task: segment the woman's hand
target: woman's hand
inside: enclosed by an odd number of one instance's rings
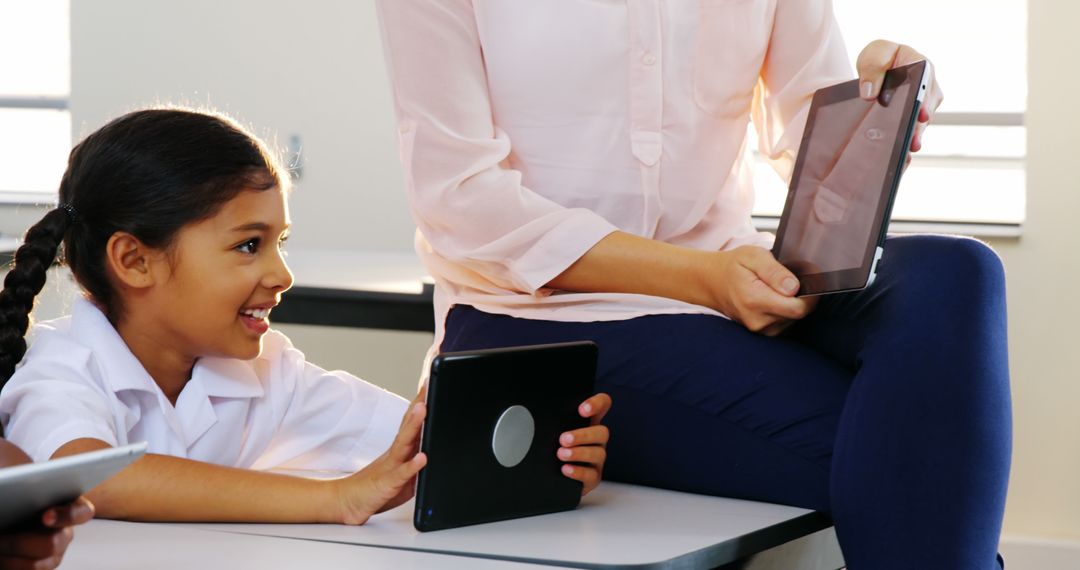
[[[705,268],[707,279],[706,286],[711,289],[713,299],[712,306],[753,332],[775,337],[793,323],[809,314],[816,304],[816,297],[795,298],[800,285],[794,274],[775,259],[770,251],[757,246],[743,246],[732,250],[712,253],[714,262]]]
[[[927,59],[927,58],[909,46],[898,44],[884,40],[875,40],[866,46],[859,55],[856,64],[860,80],[860,94],[864,99],[871,100],[877,97],[887,70]],[[910,147],[911,153],[921,150],[923,132],[932,119],[934,113],[944,99],[931,64],[929,92],[925,96],[919,111],[918,122]]]
[[[0,569],[6,570],[23,569],[53,569],[59,565],[65,552],[73,537],[72,527],[89,521],[94,516],[94,507],[88,500],[80,497],[71,503],[50,508],[43,512],[40,521],[40,525],[6,533],[0,533]]]
[[[599,424],[610,409],[612,401],[608,394],[600,393],[589,398],[579,406],[578,411],[581,416],[590,419],[591,426],[563,433],[559,439],[561,446],[557,452],[558,459],[567,463],[562,466],[562,471],[565,476],[583,483],[582,495],[589,493],[599,484],[606,459],[606,447],[609,437],[608,427]]]
[[[409,500],[414,495],[416,474],[427,464],[427,456],[419,451],[421,430],[426,412],[425,391],[421,391],[405,414],[397,436],[389,450],[363,469],[350,476],[332,481],[341,507],[340,521],[345,524],[357,525],[365,523],[371,515],[393,508]]]

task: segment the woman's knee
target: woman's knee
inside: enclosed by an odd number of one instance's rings
[[[906,259],[900,268],[909,278],[919,277],[934,288],[949,288],[961,295],[968,296],[982,291],[991,296],[1003,296],[1005,279],[1002,260],[995,251],[986,244],[976,239],[967,237],[927,235],[898,238],[895,245],[900,246]]]

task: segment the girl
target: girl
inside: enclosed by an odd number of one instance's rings
[[[288,176],[262,142],[225,117],[191,111],[158,109],[130,113],[96,131],[73,149],[59,192],[59,205],[28,231],[0,297],[0,379],[10,379],[0,396],[0,417],[10,439],[37,461],[143,440],[150,441],[150,454],[89,494],[101,517],[139,520],[363,523],[373,514],[400,504],[412,495],[412,480],[427,460],[416,448],[424,415],[423,392],[412,404],[343,372],[327,372],[306,361],[285,336],[269,329],[268,316],[293,281],[280,248],[288,235]],[[592,419],[592,426],[562,434],[559,454],[565,475],[582,482],[584,493],[596,487],[605,458],[606,428],[599,425],[611,401],[601,393],[582,403],[579,413]],[[86,296],[75,301],[71,316],[38,325],[29,352],[24,339],[30,310],[62,243],[63,257]],[[328,482],[268,473],[272,469],[344,471],[353,475]]]

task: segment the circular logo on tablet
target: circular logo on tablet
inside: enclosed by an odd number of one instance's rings
[[[865,131],[865,135],[868,140],[875,141],[880,140],[884,138],[884,133],[881,129],[875,128],[870,128]]]
[[[526,407],[519,405],[515,405],[506,409],[500,416],[495,426],[492,441],[492,450],[498,462],[503,466],[508,468],[516,466],[524,459],[531,447],[535,433],[535,423],[532,415]]]

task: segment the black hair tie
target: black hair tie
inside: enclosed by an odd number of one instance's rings
[[[78,218],[76,209],[70,204],[60,204],[57,208],[64,210],[68,217],[70,224],[74,225],[77,221]]]

